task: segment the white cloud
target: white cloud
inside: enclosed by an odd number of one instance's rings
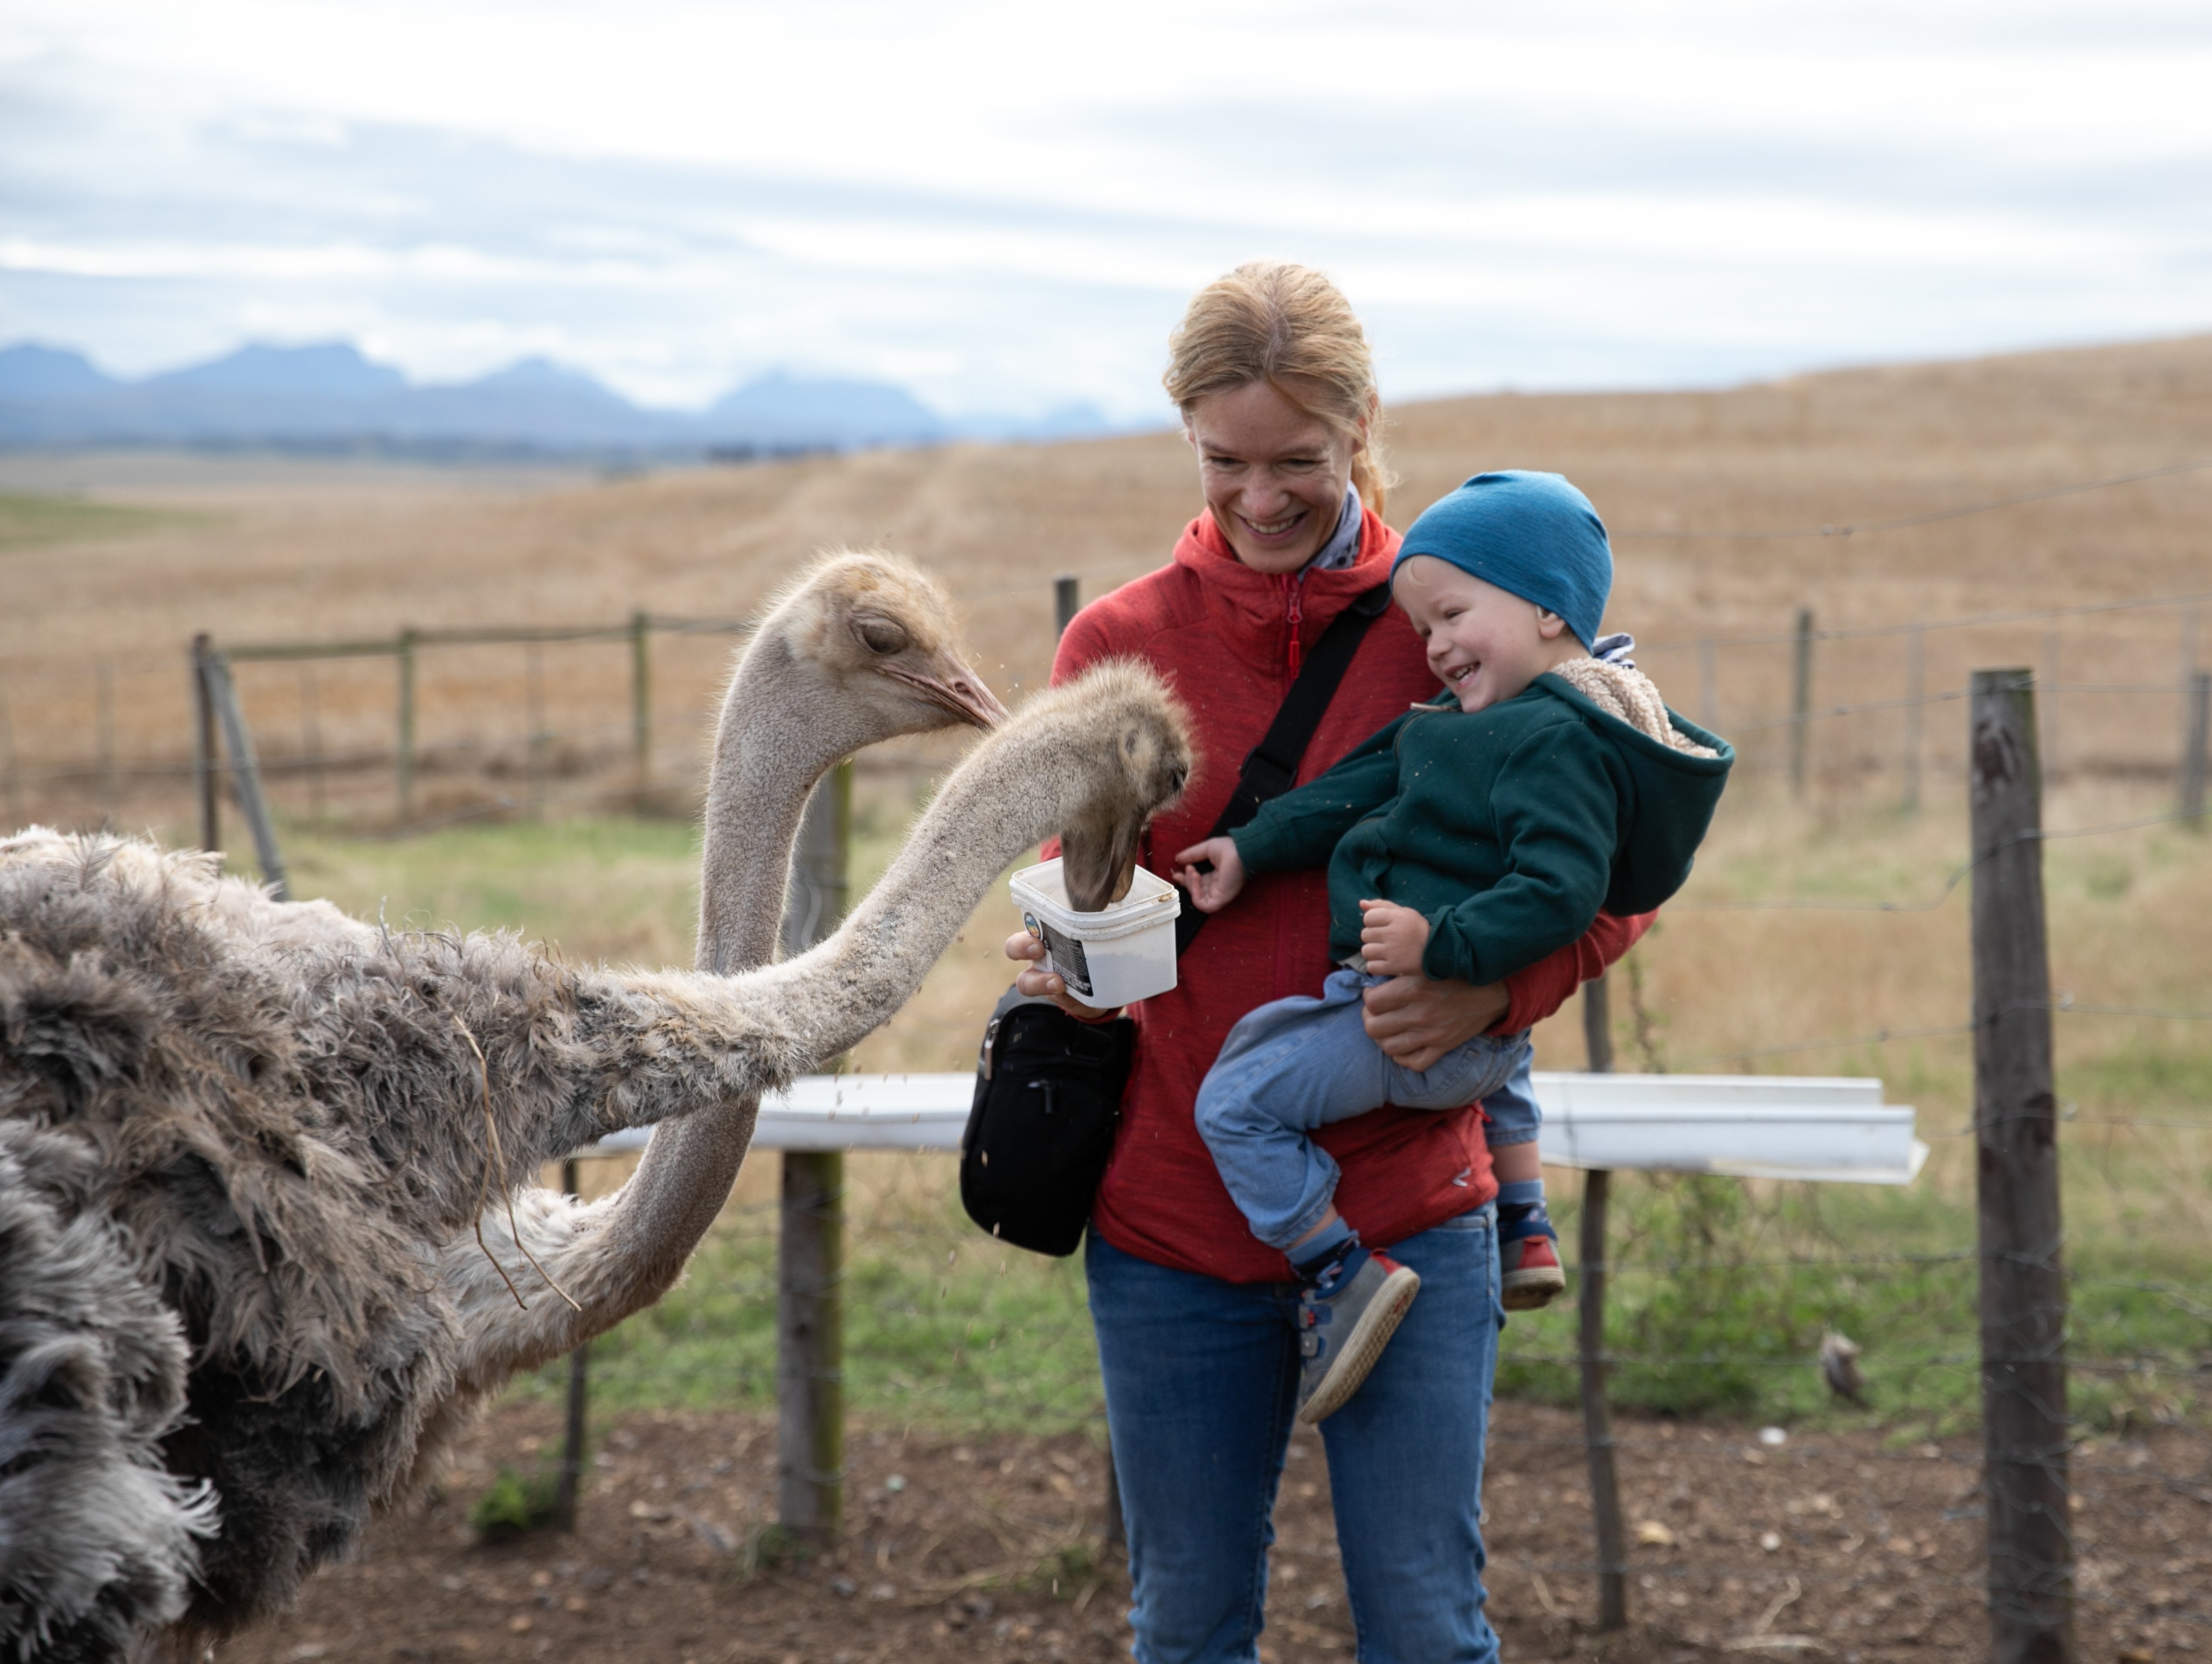
[[[1396,387],[1711,380],[1820,361],[2205,328],[2212,252],[2200,196],[2212,145],[2212,21],[2188,5],[1939,3],[1339,5],[1178,0],[1055,8],[1001,0],[723,5],[682,0],[388,0],[375,7],[260,0],[0,0],[0,336],[72,339],[130,370],[222,349],[248,330],[353,336],[425,376],[471,373],[518,349],[557,352],[642,397],[696,402],[769,364],[902,376],[948,406],[1035,406],[1072,396],[1149,411],[1165,331],[1190,287],[1258,252],[1309,259],[1337,271],[1364,307]]]

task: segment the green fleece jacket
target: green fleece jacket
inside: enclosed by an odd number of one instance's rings
[[[1652,910],[1680,889],[1711,820],[1735,756],[1727,743],[1669,713],[1676,729],[1718,755],[1698,758],[1674,750],[1598,708],[1559,677],[1545,674],[1518,696],[1474,714],[1462,713],[1448,691],[1380,730],[1316,780],[1272,800],[1231,836],[1252,874],[1328,865],[1333,955],[1346,959],[1361,951],[1361,899],[1383,898],[1420,911],[1431,926],[1423,965],[1430,977],[1492,984],[1582,937],[1601,907],[1619,916]]]

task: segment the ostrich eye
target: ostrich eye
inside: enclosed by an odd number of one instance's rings
[[[854,632],[871,652],[879,655],[889,655],[902,651],[908,646],[910,638],[907,630],[896,622],[881,617],[864,616],[854,619],[853,625]]]

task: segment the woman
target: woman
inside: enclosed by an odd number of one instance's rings
[[[1196,1090],[1233,1023],[1265,1001],[1317,991],[1330,968],[1325,875],[1317,871],[1254,878],[1236,907],[1212,918],[1181,961],[1177,988],[1133,1008],[1139,1042],[1117,1141],[1092,1217],[1085,1260],[1134,1587],[1135,1655],[1146,1664],[1254,1660],[1261,1627],[1273,1503],[1291,1425],[1300,1362],[1297,1285],[1282,1255],[1256,1242],[1224,1188],[1192,1120]],[[1166,386],[1196,452],[1206,510],[1185,529],[1170,564],[1086,607],[1062,637],[1054,681],[1109,656],[1141,657],[1162,672],[1192,710],[1201,762],[1183,801],[1151,826],[1140,858],[1152,871],[1206,834],[1315,641],[1352,599],[1384,580],[1400,538],[1380,519],[1387,479],[1376,438],[1381,413],[1364,334],[1340,294],[1321,274],[1288,264],[1249,264],[1200,292],[1173,337]],[[1480,1485],[1500,1321],[1493,1184],[1477,1106],[1441,1114],[1383,1108],[1318,1134],[1342,1169],[1336,1205],[1364,1239],[1420,1273],[1422,1293],[1364,1388],[1322,1426],[1360,1659],[1370,1664],[1429,1664],[1494,1658],[1498,1643],[1482,1612]],[[1494,987],[1400,978],[1368,994],[1367,1029],[1390,1055],[1419,1070],[1475,1033],[1528,1027],[1627,949],[1646,922],[1601,917],[1584,941]],[[1419,640],[1395,607],[1370,626],[1306,753],[1297,778],[1308,780],[1435,687]],[[1017,986],[1091,1019],[1057,977],[1031,963]],[[1006,944],[1009,957],[1035,963],[1044,950],[1023,934]]]

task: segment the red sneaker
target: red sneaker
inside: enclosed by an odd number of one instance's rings
[[[1523,1236],[1501,1243],[1502,1303],[1508,1311],[1529,1310],[1547,1306],[1565,1289],[1566,1279],[1557,1253],[1555,1237],[1547,1231]]]

